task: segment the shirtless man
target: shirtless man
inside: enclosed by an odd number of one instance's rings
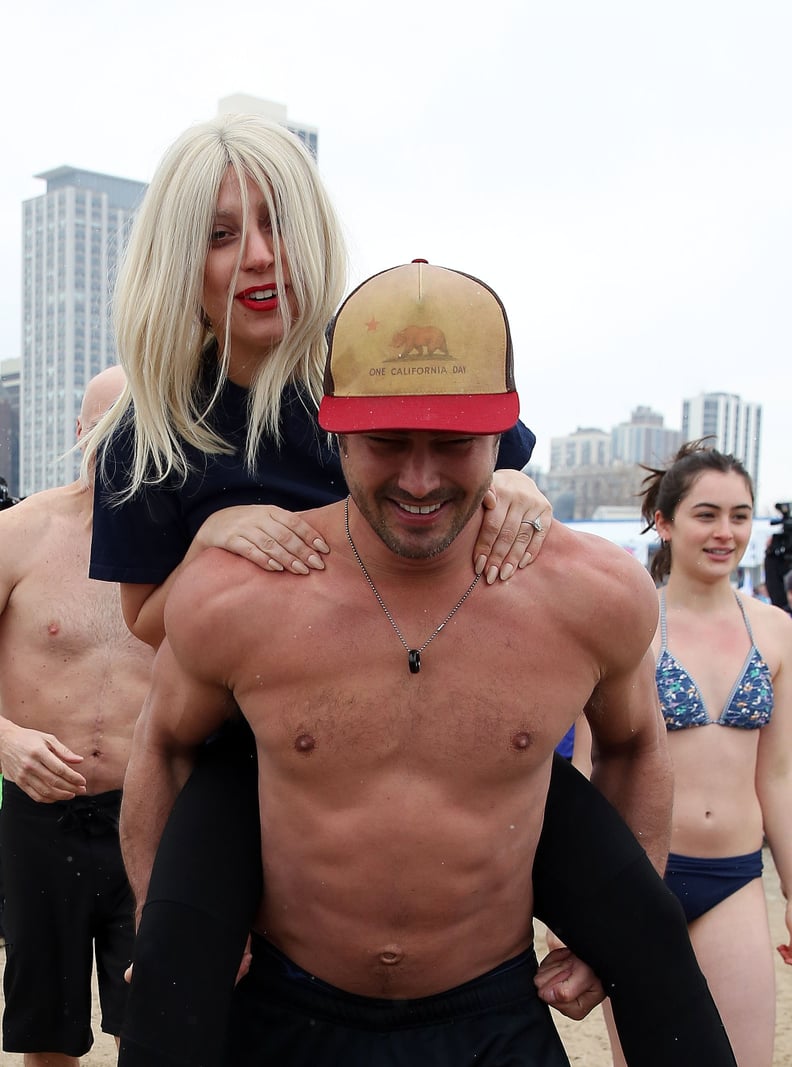
[[[584,707],[594,735],[598,784],[624,814],[657,867],[663,867],[668,839],[672,779],[656,699],[650,643],[658,614],[653,584],[640,564],[608,542],[554,527],[535,566],[491,587],[476,582],[469,562],[482,498],[491,480],[498,434],[517,420],[508,325],[500,302],[486,286],[459,273],[416,263],[381,273],[351,294],[335,323],[319,423],[338,434],[351,500],[309,513],[333,551],[321,583],[265,574],[243,558],[210,548],[175,582],[166,607],[167,638],[157,656],[149,699],[136,731],[122,811],[122,840],[131,882],[143,886],[166,818],[196,747],[239,707],[257,738],[265,890],[253,937],[251,970],[238,986],[226,1067],[258,1064],[437,1065],[567,1064],[563,1048],[534,986],[531,865],[542,823],[554,747]],[[442,329],[449,353],[404,363],[387,343],[407,325]]]
[[[91,1046],[91,977],[93,949],[97,955],[103,1031],[119,1035],[126,993],[123,975],[133,953],[133,901],[121,860],[117,829],[120,797],[134,726],[148,687],[152,655],[149,648],[129,635],[121,614],[118,587],[87,579],[94,488],[80,481],[31,496],[0,515],[0,764],[4,777],[0,829],[5,885],[5,928],[6,940],[4,1050],[24,1054],[25,1067],[74,1067]],[[120,393],[124,383],[122,370],[113,366],[88,384],[77,424],[77,437],[82,437]]]

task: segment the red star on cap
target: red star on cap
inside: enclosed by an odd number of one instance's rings
[[[373,315],[372,318],[365,324],[367,328],[368,332],[375,332],[378,328],[380,324]]]

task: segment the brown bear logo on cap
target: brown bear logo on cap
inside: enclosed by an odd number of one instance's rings
[[[444,333],[438,328],[431,326],[422,327],[411,324],[393,335],[391,346],[399,349],[398,358],[426,358],[438,354],[450,358]]]

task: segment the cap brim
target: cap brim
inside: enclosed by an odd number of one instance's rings
[[[371,397],[348,397],[326,396],[321,401],[318,416],[319,425],[328,432],[341,433],[370,432],[381,430],[405,430],[486,434],[502,433],[514,426],[519,417],[519,401],[516,391],[503,394],[403,396]]]

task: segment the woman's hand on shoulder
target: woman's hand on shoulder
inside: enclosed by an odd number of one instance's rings
[[[474,550],[474,565],[477,573],[483,573],[489,585],[499,579],[508,580],[516,570],[525,567],[537,557],[552,522],[552,506],[528,476],[514,470],[498,470],[494,472],[492,485],[483,499],[485,514]]]
[[[192,548],[218,547],[247,559],[264,569],[275,571],[288,570],[293,573],[307,575],[312,570],[323,570],[325,565],[322,556],[331,550],[319,533],[299,515],[273,505],[246,505],[222,509],[207,518],[196,535]]]

